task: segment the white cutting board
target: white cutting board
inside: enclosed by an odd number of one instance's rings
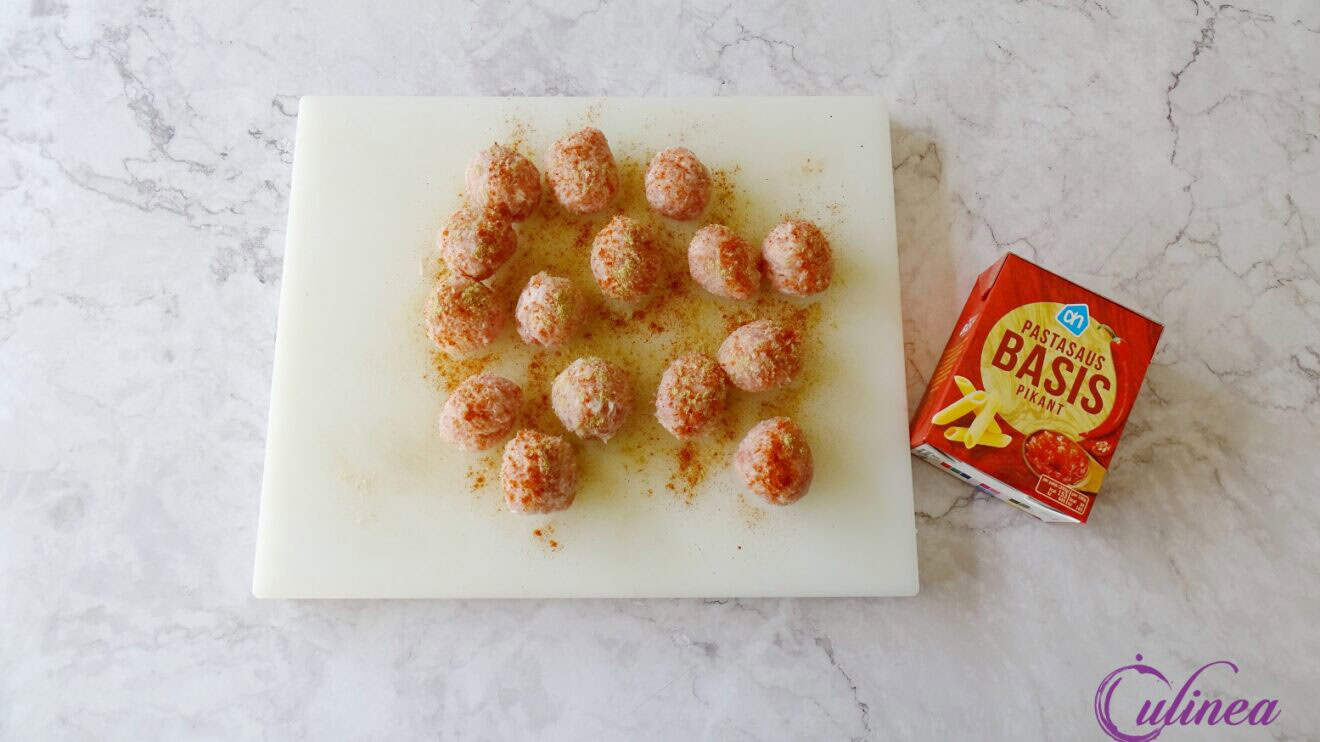
[[[577,99],[313,98],[300,104],[253,588],[255,596],[280,598],[804,596],[914,595],[918,588],[888,120],[883,102],[872,98]],[[459,453],[438,441],[434,421],[445,395],[419,321],[435,231],[459,202],[465,166],[474,153],[496,140],[516,139],[539,167],[549,141],[587,124],[605,131],[618,158],[643,161],[659,148],[683,143],[712,167],[734,173],[746,236],[757,243],[782,213],[801,214],[822,224],[835,247],[839,280],[819,298],[823,319],[814,327],[816,350],[794,409],[815,451],[816,478],[808,497],[788,508],[761,506],[743,494],[724,457],[712,462],[707,476],[683,495],[666,491],[676,465],[672,450],[641,459],[600,444],[575,441],[584,470],[584,484],[573,508],[551,516],[522,517],[505,511],[494,477],[494,456]],[[494,348],[506,360],[491,367],[523,384],[528,376],[512,329]],[[637,389],[634,437],[660,429],[651,415],[654,386]]]

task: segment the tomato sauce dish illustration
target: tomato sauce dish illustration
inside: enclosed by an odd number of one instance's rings
[[[1040,430],[1028,435],[1023,444],[1024,459],[1031,470],[1042,476],[1046,476],[1067,485],[1074,485],[1080,482],[1086,475],[1090,465],[1090,458],[1081,445],[1059,432],[1050,430]]]

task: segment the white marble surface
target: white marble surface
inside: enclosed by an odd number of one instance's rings
[[[1320,32],[1320,6],[1308,1],[1244,8],[1200,2],[905,2],[820,9],[810,2],[751,7],[663,2],[645,10],[604,2],[484,5],[265,3],[125,4],[16,0],[0,8],[0,739],[483,738],[1100,738],[1091,703],[1101,677],[1139,652],[1175,676],[1225,656],[1243,668],[1220,692],[1280,698],[1282,717],[1267,729],[1209,731],[1220,738],[1308,738],[1320,731],[1320,629]],[[1165,338],[1090,526],[1045,526],[918,463],[916,478],[923,594],[912,600],[258,603],[249,588],[297,96],[304,94],[731,94],[878,92],[891,100],[911,400],[919,394],[974,274],[1010,247],[1167,321]],[[1208,739],[1206,730],[1168,730],[1167,739]]]

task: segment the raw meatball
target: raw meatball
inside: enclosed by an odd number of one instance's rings
[[[510,433],[516,424],[522,397],[521,387],[508,379],[488,373],[479,373],[464,380],[451,394],[442,408],[439,419],[439,431],[442,439],[463,449],[473,451],[489,448]]]
[[[520,221],[531,215],[541,199],[540,175],[533,163],[512,149],[494,143],[490,148],[479,153],[469,165],[465,174],[467,195],[477,208],[491,208],[505,214],[509,219]]]
[[[515,314],[519,336],[527,343],[550,347],[559,345],[571,338],[581,324],[585,313],[585,298],[569,279],[553,276],[543,271],[532,276],[521,293],[516,306]]]
[[[660,380],[656,402],[656,416],[662,426],[676,437],[683,438],[698,433],[724,411],[727,394],[727,382],[725,374],[716,361],[707,354],[694,352],[679,357],[666,368]]]
[[[426,330],[433,343],[451,356],[460,357],[469,355],[491,344],[509,322],[509,312],[491,289],[483,284],[459,278],[452,278],[440,284],[429,299],[426,314]]]
[[[770,283],[777,290],[788,295],[805,296],[821,292],[830,286],[834,269],[831,246],[819,228],[811,222],[800,220],[789,220],[774,227],[767,235],[762,246],[762,255]]]
[[[629,376],[622,368],[599,358],[589,357],[575,360],[556,377],[552,385],[551,396],[552,406],[558,418],[568,430],[584,438],[596,438],[607,442],[622,426],[631,412],[632,403]]]
[[[602,291],[608,298],[627,303],[637,303],[649,296],[660,279],[661,269],[658,252],[650,233],[632,218],[617,214],[595,237],[592,244],[590,258],[591,271]]]
[[[801,368],[801,336],[797,330],[772,320],[761,319],[744,325],[738,328],[725,339],[718,350],[719,363],[733,384],[744,391],[759,392],[771,390],[788,384]]]
[[[645,193],[648,202],[654,210],[663,215],[676,220],[693,220],[704,211],[710,199],[713,184],[706,168],[690,150],[678,146],[658,152],[651,161],[645,176]]]
[[[524,514],[557,512],[566,509],[573,504],[578,486],[578,469],[574,451],[571,445],[561,437],[549,435],[530,429],[522,429],[505,445],[500,471],[500,483],[505,495],[506,504],[511,511]]]
[[[546,158],[546,178],[556,198],[565,209],[578,214],[594,213],[605,208],[619,190],[619,176],[613,156],[604,134],[595,128],[585,128],[559,139],[551,145]]]
[[[718,224],[704,226],[694,234],[688,249],[688,261],[690,273],[694,280],[712,294],[735,299],[746,299],[755,296],[759,288],[760,278],[759,260],[754,247],[727,227]]]
[[[441,257],[453,272],[474,280],[482,280],[493,274],[516,250],[517,236],[509,219],[501,212],[490,209],[461,209],[450,217],[449,221],[439,235],[438,244]]]
[[[788,505],[797,501],[807,493],[813,477],[813,466],[811,450],[800,428],[788,417],[776,417],[762,421],[753,427],[739,445],[735,454],[735,466],[747,488],[771,504]]]

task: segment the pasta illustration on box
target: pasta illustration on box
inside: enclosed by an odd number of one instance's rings
[[[1048,522],[1086,522],[1163,329],[1158,323],[1068,281],[1016,255],[1008,254],[978,278],[913,420],[911,430],[912,452],[930,463]]]

